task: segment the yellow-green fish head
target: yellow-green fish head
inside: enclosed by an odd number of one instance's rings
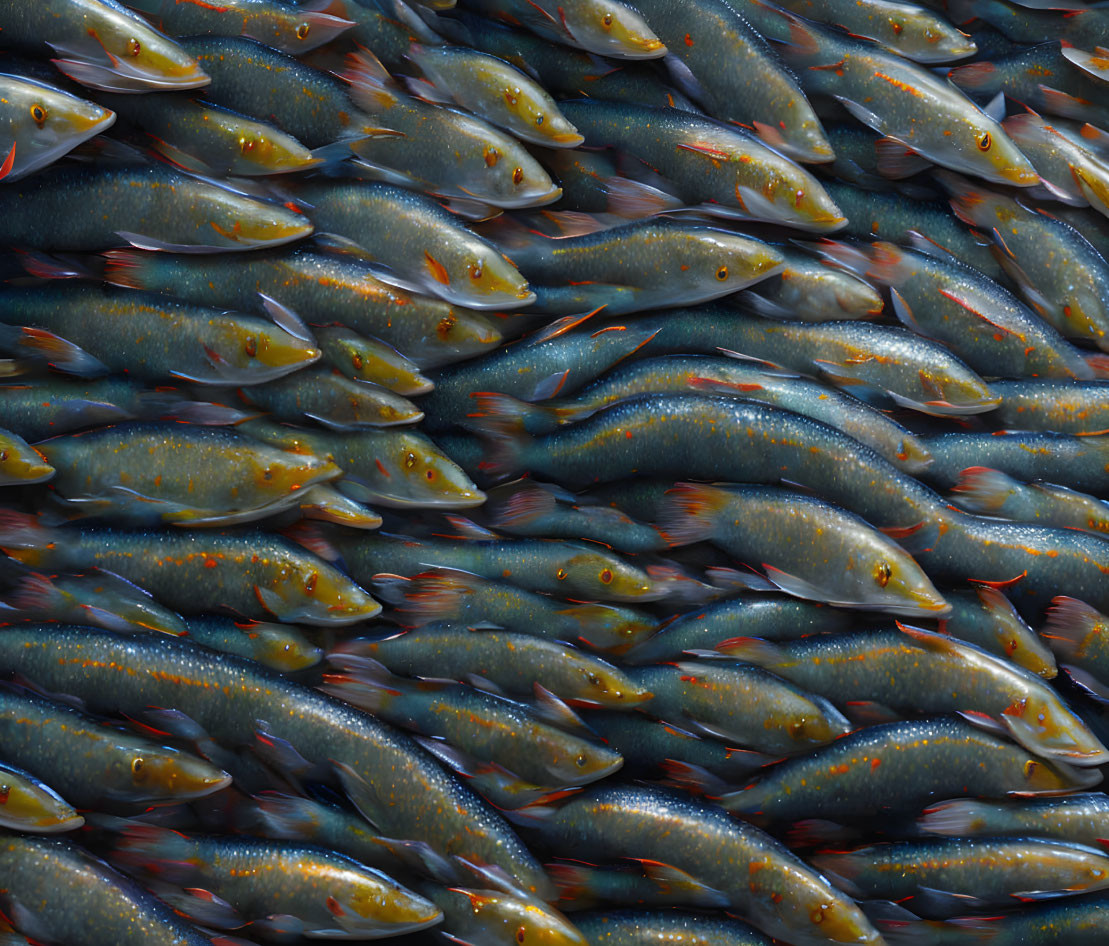
[[[660,58],[666,54],[667,48],[638,12],[621,3],[610,0],[592,0],[571,23],[564,16],[563,24],[581,47],[592,52],[628,59]]]
[[[379,935],[382,929],[400,932],[424,928],[440,921],[443,913],[433,903],[399,885],[383,882],[383,877],[362,878],[353,871],[342,893],[334,890],[329,908],[337,923],[350,934],[357,937]]]
[[[465,278],[459,277],[452,282],[451,288],[459,304],[483,308],[515,308],[527,305],[535,300],[535,293],[530,290],[528,283],[510,259],[491,249],[479,251],[465,263]]]
[[[1056,697],[1052,689],[1041,693],[1031,691],[1004,711],[1002,719],[1016,739],[1027,748],[1045,756],[1083,766],[1101,765],[1109,760],[1109,752],[1082,720]]]
[[[948,140],[952,160],[944,162],[946,166],[992,181],[1023,187],[1034,186],[1040,182],[1040,178],[1034,167],[1000,125],[975,108],[968,113],[961,129]]]
[[[249,322],[230,319],[225,324],[223,342],[218,351],[218,357],[232,369],[253,376],[274,378],[317,361],[321,356],[321,352],[314,343],[285,331],[278,326],[259,325],[254,319]]]
[[[238,139],[238,154],[234,157],[230,170],[230,174],[263,175],[298,171],[321,164],[324,159],[314,157],[310,151],[296,139],[275,129],[254,132],[244,127]]]
[[[314,562],[306,558],[302,562],[286,567],[281,574],[266,586],[255,585],[257,597],[268,610],[282,621],[315,624],[348,624],[376,616],[381,610],[381,605],[343,574],[322,561]]]
[[[472,481],[465,472],[421,436],[405,434],[394,441],[395,446],[390,456],[381,456],[378,461],[389,481],[389,489],[398,497],[402,493],[410,498],[407,502],[398,498],[393,499],[394,504],[432,505],[438,508],[471,508],[485,503],[486,495]]]
[[[454,888],[454,892],[467,897],[476,920],[482,928],[490,931],[490,941],[498,941],[502,931],[510,931],[513,939],[528,946],[588,946],[587,939],[561,914],[544,902],[509,895],[488,889],[477,890]]]
[[[615,667],[607,667],[602,662],[581,663],[578,667],[581,690],[573,699],[600,706],[617,708],[634,707],[653,699],[653,693],[638,685]]]
[[[310,454],[298,454],[286,451],[262,450],[255,453],[246,454],[243,459],[251,468],[254,484],[260,494],[271,496],[275,499],[296,491],[308,488],[314,484],[328,481],[341,476],[342,470],[330,460],[319,458]]]
[[[6,771],[6,767],[0,765],[0,825],[10,828],[39,833],[58,833],[73,830],[83,825],[84,819],[66,802],[52,790],[38,781]]]
[[[55,473],[54,467],[47,463],[44,456],[17,436],[4,432],[0,432],[0,485],[22,485],[40,482],[50,479]]]
[[[598,780],[616,772],[622,767],[624,760],[620,754],[608,746],[576,740],[570,749],[577,749],[551,761],[546,767],[560,785],[579,785]]]
[[[624,600],[633,601],[659,597],[661,593],[646,573],[614,556],[583,551],[564,559],[556,570],[555,577],[559,582],[574,590],[575,596],[586,595],[603,600]]]
[[[231,776],[199,758],[169,748],[152,746],[148,749],[137,749],[130,752],[115,766],[121,785],[127,785],[119,797],[123,800],[152,804],[163,803],[172,804],[202,797],[220,790],[230,784]],[[121,771],[125,765],[127,772]]]
[[[323,655],[322,650],[307,639],[295,628],[281,625],[264,623],[246,626],[243,630],[253,640],[255,659],[268,666],[283,672],[292,672],[308,668],[319,663]]]
[[[891,613],[912,616],[941,617],[950,613],[951,606],[936,589],[928,577],[911,556],[892,547],[885,554],[880,553],[867,563],[858,566],[862,577],[869,576],[871,584],[869,601],[873,602],[872,606]]]
[[[553,202],[561,196],[562,190],[551,178],[540,164],[520,145],[507,143],[497,147],[491,145],[484,148],[483,174],[471,189],[459,183],[459,188],[473,197],[506,209],[537,206]]]

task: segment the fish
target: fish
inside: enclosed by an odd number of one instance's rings
[[[629,710],[651,698],[651,693],[631,680],[622,670],[606,661],[563,644],[528,635],[491,630],[448,627],[435,625],[414,630],[381,640],[351,639],[340,644],[327,655],[331,663],[345,669],[362,667],[366,658],[379,662],[395,673],[415,675],[430,666],[447,679],[483,678],[507,695],[528,696],[536,683],[571,704]]]
[[[78,513],[133,524],[171,522],[181,525],[210,525],[248,521],[294,504],[298,491],[339,477],[342,470],[332,462],[312,456],[298,455],[252,440],[229,428],[175,424],[126,422],[46,440],[37,446],[58,471],[53,481],[57,495]]]
[[[646,708],[652,715],[727,743],[772,756],[795,753],[830,742],[851,730],[848,721],[826,701],[755,667],[723,660],[690,661],[629,668],[628,675],[639,687],[655,694]]]
[[[1099,434],[1109,430],[1109,406],[1104,385],[1098,381],[1072,382],[1022,378],[1013,380],[993,382],[995,391],[1001,395],[1001,401],[994,415],[1002,429],[1053,431],[1070,434]]]
[[[3,73],[0,77],[0,126],[6,140],[11,138],[14,157],[4,180],[10,183],[51,164],[86,140],[107,130],[114,123],[116,116],[112,110],[31,78]]]
[[[927,808],[918,820],[919,827],[929,835],[985,837],[1037,837],[1095,847],[1103,846],[1104,820],[1109,799],[1103,792],[1070,794],[1059,797],[1035,797],[1001,801],[962,799],[942,802]]]
[[[575,921],[583,916],[576,911],[594,909],[599,905],[650,906],[679,906],[712,908],[727,907],[727,901],[722,894],[707,887],[685,872],[667,865],[646,860],[637,862],[633,859],[629,865],[620,867],[593,866],[586,863],[558,862],[546,865],[559,888],[564,907],[575,911]]]
[[[354,379],[378,384],[404,396],[423,394],[433,389],[434,383],[424,376],[416,364],[389,345],[363,336],[344,326],[318,326],[314,331],[324,363]]]
[[[363,504],[346,496],[330,485],[319,484],[308,488],[294,504],[300,515],[307,519],[314,519],[348,526],[352,528],[365,529],[378,529],[382,524],[383,520],[381,516]]]
[[[263,665],[282,672],[293,672],[317,665],[323,659],[323,651],[295,626],[270,622],[238,621],[213,615],[193,615],[183,619],[183,628],[190,640],[205,647],[257,661]]]
[[[558,911],[542,901],[497,889],[431,885],[425,884],[420,888],[443,912],[443,932],[460,942],[478,942],[496,946],[510,946],[523,938],[525,942],[538,942],[555,946],[587,946],[587,939]]]
[[[1106,645],[1109,619],[1096,609],[1079,600],[1065,596],[1056,596],[1047,612],[1047,622],[1041,633],[1064,667],[1086,690],[1103,699],[1109,692],[1109,686],[1100,681],[1109,680],[1109,649]]]
[[[68,77],[81,84],[98,90],[136,92],[193,89],[209,85],[210,77],[180,45],[151,27],[142,17],[115,0],[87,0],[81,3],[61,2],[31,6],[10,5],[4,20],[5,43],[42,55],[47,47],[55,54],[54,65]]]
[[[34,773],[79,809],[98,809],[103,806],[166,805],[200,798],[226,788],[232,777],[202,759],[151,740],[102,725],[99,720],[64,703],[5,688],[0,693],[0,739],[5,759]]]
[[[45,625],[28,635],[15,628],[0,628],[0,664],[11,667],[13,654],[20,653],[21,671],[40,685],[80,696],[95,710],[144,714],[151,707],[173,707],[223,746],[267,748],[258,738],[258,720],[266,720],[265,736],[270,745],[289,743],[310,763],[320,767],[354,799],[359,810],[384,836],[425,842],[441,856],[460,855],[474,862],[499,866],[523,888],[544,897],[554,893],[541,867],[505,821],[415,744],[373,717],[255,663],[170,638],[152,647],[148,639]],[[157,714],[154,724],[176,726],[171,714]]]
[[[951,495],[953,502],[972,512],[988,516],[996,516],[1016,521],[1035,522],[1060,528],[1074,528],[1103,533],[1109,532],[1109,505],[1090,495],[1063,487],[1040,483],[1023,483],[999,471],[984,467],[970,467],[962,471]]]
[[[242,837],[194,837],[152,825],[135,823],[124,828],[115,840],[109,857],[116,865],[149,883],[175,909],[201,924],[267,934],[302,935],[317,938],[355,939],[396,935],[437,925],[443,915],[432,903],[377,870],[365,866],[345,855],[301,843]]]
[[[879,630],[774,643],[743,639],[717,647],[723,654],[758,665],[810,691],[835,700],[848,693],[852,702],[871,702],[899,712],[923,714],[963,712],[997,721],[1008,735],[1025,748],[1044,758],[1080,766],[1099,765],[1109,752],[1043,678],[972,645],[944,635],[902,625],[895,631]]]
[[[1008,117],[1003,125],[1013,139],[1032,160],[1041,178],[1042,185],[1050,197],[1078,206],[1091,206],[1109,216],[1109,165],[1096,152],[1085,147],[1085,140],[1078,134],[1069,134],[1064,127],[1057,128],[1032,111]]]
[[[192,177],[159,165],[124,166],[88,165],[52,166],[0,192],[0,212],[5,220],[5,244],[47,250],[98,251],[129,244],[141,248],[185,252],[242,251],[296,241],[312,232],[312,226],[305,216],[275,203],[261,201],[206,179]],[[44,221],[63,221],[65,226],[44,226]]]
[[[1029,754],[1027,750],[956,717],[935,717],[874,725],[859,729],[824,747],[780,762],[745,786],[720,798],[721,807],[745,818],[780,823],[805,818],[822,818],[838,821],[874,818],[876,813],[913,813],[931,801],[966,795],[988,798],[1061,793],[1098,784],[1102,775],[1095,769],[1081,769]]]
[[[762,932],[804,946],[833,943],[877,944],[883,941],[854,902],[835,890],[824,878],[769,835],[730,816],[718,806],[654,787],[606,784],[572,797],[556,810],[536,813],[536,827],[555,852],[572,856],[587,851],[594,858],[643,857],[673,866],[721,893]]]
[[[255,532],[223,533],[210,530],[123,531],[50,527],[28,515],[5,511],[0,526],[0,546],[16,559],[33,567],[60,568],[100,567],[120,575],[152,594],[160,603],[185,615],[223,608],[245,618],[328,625],[353,623],[378,614],[381,605],[333,566],[279,536]],[[195,588],[207,588],[204,597],[198,597]]]
[[[735,558],[763,570],[773,585],[786,593],[818,602],[908,616],[937,616],[950,613],[950,606],[907,552],[861,519],[837,507],[805,495],[772,487],[738,486],[723,488],[691,483],[678,483],[672,488],[670,504],[660,518],[660,528],[673,547],[707,539]]]
[[[641,941],[644,935],[660,938],[679,938],[690,937],[690,941],[712,946],[727,944],[734,946],[769,946],[771,941],[742,921],[733,918],[681,913],[654,909],[634,910],[615,910],[610,908],[574,915],[575,923],[590,942],[604,943],[608,946],[630,946]],[[659,904],[652,900],[647,906],[654,907]]]
[[[1054,656],[1040,636],[1022,619],[1003,592],[990,584],[975,583],[972,590],[946,590],[945,595],[952,607],[952,613],[938,622],[938,630],[1002,657],[1046,679],[1052,679],[1058,674]]]
[[[83,825],[85,819],[53,789],[27,771],[6,763],[0,763],[0,827],[36,834],[54,834],[75,830]]]
[[[574,148],[583,142],[583,138],[561,112],[557,104],[544,88],[514,66],[495,56],[464,46],[414,44],[407,55],[424,75],[424,84],[413,83],[409,86],[420,96],[447,104],[457,104],[527,142],[551,148]]]
[[[21,437],[10,431],[0,428],[0,486],[15,485],[26,485],[47,481],[56,475],[56,467],[52,466],[42,452],[31,446]]]
[[[339,247],[386,269],[385,281],[413,291],[436,296],[456,305],[478,309],[510,310],[529,305],[535,298],[514,263],[502,255],[495,246],[461,224],[434,199],[394,185],[379,182],[329,181],[304,183],[294,191],[318,229],[347,241]]]
[[[661,174],[665,191],[693,208],[730,218],[764,221],[816,232],[829,232],[844,226],[846,218],[815,176],[741,128],[675,109],[588,100],[562,102],[563,114],[585,135],[585,147],[616,147]]]

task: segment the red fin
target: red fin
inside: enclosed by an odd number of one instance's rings
[[[13,142],[8,154],[2,164],[0,164],[0,179],[2,179],[10,173],[14,165],[17,144]]]
[[[974,582],[998,589],[1002,589],[1016,585],[1016,584],[1027,576],[1027,571],[1025,570],[1018,575],[1011,579],[994,581],[981,579],[968,579]]]

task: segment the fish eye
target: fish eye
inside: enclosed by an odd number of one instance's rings
[[[435,470],[431,468],[428,468],[425,473],[425,476],[428,481],[433,481],[436,476]]]
[[[588,760],[585,754],[579,754],[575,760],[575,764],[580,768],[584,768],[586,765]]]
[[[485,163],[489,167],[493,167],[497,162],[499,158],[499,152],[494,148],[486,148],[483,153]]]
[[[244,344],[244,350],[248,357],[253,357],[256,355],[257,347],[257,339],[253,336],[248,336]]]
[[[272,480],[273,474],[271,468],[266,468],[263,473],[263,479],[267,481]]]
[[[513,182],[518,185],[523,182],[524,176],[523,171],[521,167],[516,167],[513,172]]]
[[[515,938],[518,943],[524,943],[526,936],[526,929],[523,925],[517,929],[515,934]]]
[[[134,778],[139,781],[143,780],[145,777],[145,763],[142,757],[135,757],[131,764],[131,771]]]
[[[11,786],[7,784],[0,785],[0,804],[6,804],[8,800],[11,790]]]
[[[886,587],[892,575],[892,569],[888,562],[883,561],[878,563],[875,567],[874,577],[880,587]]]
[[[354,353],[352,357],[352,364],[355,369],[360,371],[363,367],[363,359],[360,353]]]
[[[405,457],[403,463],[405,469],[410,470],[414,467],[417,461],[417,457],[413,452],[409,452]]]
[[[1006,650],[1007,654],[1011,656],[1016,651],[1018,647],[1018,643],[1016,639],[1010,639],[1006,644]]]
[[[556,578],[561,581],[566,579],[567,573],[564,568],[559,568],[556,572]]]
[[[599,577],[601,582],[606,585],[611,583],[613,579],[613,574],[611,570],[606,568],[600,572]]]
[[[245,154],[253,150],[255,146],[254,140],[243,137],[239,141],[241,153]]]
[[[726,280],[728,277],[728,270],[726,266],[721,266],[715,273],[717,280],[722,281]]]
[[[605,29],[611,28],[613,21],[613,17],[611,13],[606,13],[602,19],[602,24]]]
[[[47,111],[41,103],[36,103],[31,106],[30,111],[31,116],[37,125],[41,126],[45,121],[47,117]]]
[[[992,140],[990,134],[987,132],[980,137],[977,142],[977,147],[984,152],[989,150],[992,145]]]
[[[127,51],[132,57],[136,57],[141,53],[142,49],[140,42],[137,38],[130,38],[127,44]]]
[[[5,462],[9,459],[9,455],[7,450],[2,450],[4,451],[0,451],[0,462]]]
[[[895,21],[890,21],[890,26],[896,36],[902,33],[904,28],[902,23]]]
[[[298,39],[302,40],[306,39],[310,31],[310,24],[307,22],[302,22],[297,27],[295,32]]]
[[[304,589],[307,594],[314,594],[318,580],[318,572],[313,572],[305,582]]]
[[[470,263],[468,269],[469,275],[472,280],[477,281],[481,279],[483,275],[483,266],[479,261],[474,263]]]
[[[535,125],[542,125],[544,121],[544,115],[540,113],[536,116],[535,121]]]
[[[599,676],[592,672],[586,672],[586,678],[588,682],[591,686],[598,686],[601,684],[601,680]]]
[[[1024,765],[1023,770],[1025,778],[1031,778],[1040,764],[1034,760],[1028,759]]]

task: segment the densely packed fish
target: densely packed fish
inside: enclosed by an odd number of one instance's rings
[[[772,946],[1109,943],[1109,919],[1109,633],[1109,7],[1080,0],[386,0],[0,0],[0,942],[72,946],[150,946],[387,939],[479,946]]]

